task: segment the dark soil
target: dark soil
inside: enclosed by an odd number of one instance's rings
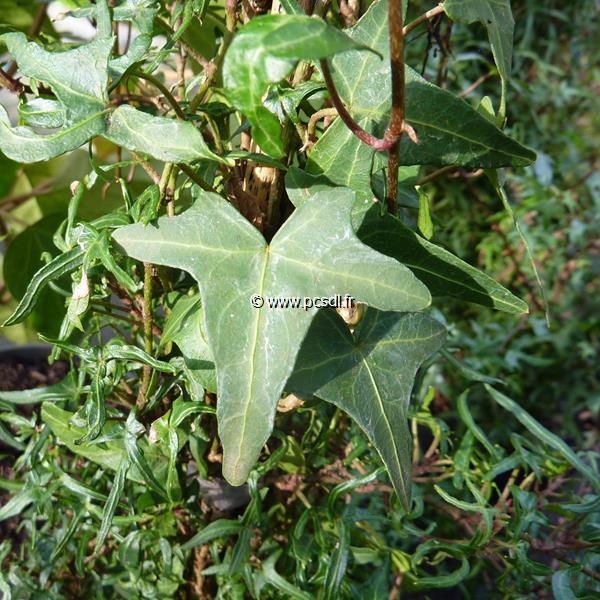
[[[23,357],[0,357],[0,391],[25,390],[50,385],[57,383],[65,377],[69,367],[67,362],[63,361],[58,361],[51,365],[48,364],[47,358],[38,356],[32,356],[31,359],[23,359]]]

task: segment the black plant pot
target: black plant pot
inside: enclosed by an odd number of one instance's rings
[[[47,360],[52,350],[52,346],[45,344],[27,344],[7,346],[0,349],[0,391],[7,391],[28,389],[57,382],[65,376],[68,370],[68,364],[62,360],[49,366]]]

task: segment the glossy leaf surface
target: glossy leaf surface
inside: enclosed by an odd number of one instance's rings
[[[340,31],[327,25],[324,20],[298,15],[267,15],[255,18],[237,33],[226,55],[223,67],[223,76],[227,94],[235,106],[246,115],[253,127],[253,135],[264,152],[278,158],[285,153],[280,136],[281,128],[277,117],[261,104],[269,84],[279,81],[289,73],[295,61],[299,59],[312,60],[327,57],[360,45]]]

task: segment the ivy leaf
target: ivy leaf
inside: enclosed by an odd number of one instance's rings
[[[224,449],[223,474],[232,485],[242,485],[272,430],[276,406],[286,381],[292,370],[298,349],[317,309],[268,309],[267,300],[262,308],[254,308],[250,300],[256,293],[262,297],[310,297],[349,293],[357,300],[384,310],[419,311],[430,304],[428,289],[399,263],[372,250],[358,240],[351,226],[350,213],[354,194],[349,190],[337,189],[317,196],[294,212],[268,245],[260,233],[220,196],[200,191],[192,208],[176,217],[159,219],[156,225],[135,224],[115,231],[113,236],[129,255],[140,260],[182,269],[190,273],[199,283],[205,329],[217,371],[219,433]]]
[[[50,87],[58,100],[55,111],[61,106],[64,111],[64,128],[47,135],[41,135],[24,126],[12,128],[7,112],[0,105],[0,149],[9,157],[24,163],[44,161],[77,148],[105,130],[105,108],[108,103],[107,85],[108,81],[108,62],[114,41],[111,31],[110,15],[105,0],[97,3],[97,37],[92,41],[65,52],[49,52],[34,42],[29,42],[24,34],[19,32],[6,33],[0,36],[17,63],[21,74]]]
[[[112,21],[123,21],[132,23],[136,28],[138,33],[131,41],[125,54],[110,60],[109,65],[109,72],[117,80],[131,65],[142,60],[146,57],[151,45],[154,28],[154,20],[160,4],[154,0],[126,0],[112,9]],[[77,18],[84,18],[97,19],[98,5],[92,5],[72,11],[67,13]]]
[[[449,296],[515,314],[528,313],[527,303],[517,297],[489,276],[465,262],[445,249],[430,242],[418,235],[405,225],[396,217],[388,213],[381,215],[377,206],[365,212],[361,222],[360,212],[355,212],[357,235],[365,243],[379,252],[394,258],[408,267],[429,289],[433,296]]]
[[[423,314],[404,314],[378,311],[370,308],[353,333],[334,311],[324,309],[314,319],[299,353],[293,373],[285,388],[289,391],[305,395],[314,395],[337,406],[350,415],[365,432],[377,450],[387,468],[395,490],[406,508],[409,504],[412,447],[407,422],[407,414],[414,377],[421,364],[442,346],[445,339],[445,328],[438,322]]]
[[[227,95],[235,106],[246,115],[253,127],[253,137],[264,152],[276,158],[283,156],[284,150],[280,136],[281,128],[277,117],[261,103],[269,85],[283,79],[291,70],[296,59],[314,60],[331,56],[349,49],[363,46],[350,38],[341,31],[330,26],[324,20],[298,15],[265,15],[253,19],[236,34],[226,55],[223,66],[223,78]]]
[[[459,165],[469,168],[496,168],[506,166],[527,166],[536,158],[533,152],[507,136],[463,100],[427,82],[407,66],[406,73],[406,119],[417,131],[420,143],[416,145],[403,135],[400,150],[400,165]],[[355,120],[364,128],[381,137],[389,118],[391,92],[390,81],[387,2],[379,0],[372,4],[368,11],[347,34],[360,44],[366,43],[385,56],[384,61],[371,53],[348,52],[335,56],[332,62],[333,77],[341,97]],[[373,151],[354,136],[340,119],[336,120],[314,146],[307,165],[307,172],[323,174],[339,185],[350,187],[364,197],[371,197],[370,178]]]
[[[66,117],[66,112],[61,103],[54,100],[38,97],[19,105],[19,114],[24,123],[30,126],[48,128],[58,128],[64,125]]]
[[[29,163],[45,161],[75,149],[86,143],[90,139],[102,134],[105,128],[104,111],[91,114],[70,126],[48,135],[42,135],[25,126],[11,127],[10,119],[5,109],[0,104],[0,150],[8,157],[18,162]]]
[[[510,75],[513,43],[514,21],[509,0],[445,0],[442,5],[449,18],[455,21],[468,24],[479,21],[486,27],[495,62],[502,78],[506,80]]]
[[[200,132],[191,123],[164,117],[153,116],[126,105],[121,105],[111,114],[107,130],[104,136],[114,143],[130,150],[141,152],[161,161],[187,163],[201,159],[206,159],[226,163],[227,161],[212,152],[205,142]]]
[[[49,86],[65,109],[67,124],[72,123],[104,109],[108,102],[107,88],[108,78],[108,61],[114,41],[112,37],[106,38],[98,38],[88,43],[64,52],[49,52],[34,42],[28,42],[26,36],[20,32],[6,33],[0,37],[17,63],[21,74],[34,79]]]
[[[211,392],[217,392],[215,369],[213,358],[202,327],[202,320],[201,303],[199,295],[181,297],[175,305],[165,324],[160,344],[161,348],[169,341],[173,341],[181,351],[187,371],[187,375],[193,378],[193,383],[198,383],[205,389]]]
[[[375,205],[369,200],[356,199],[352,212],[352,222],[359,238],[362,242],[381,253],[394,258],[409,268],[426,285],[433,296],[449,296],[515,314],[528,313],[528,305],[486,274],[465,262],[447,250],[419,236],[399,219],[389,213],[381,214],[379,205]],[[292,166],[286,176],[286,189],[293,204],[297,207],[314,200],[317,192],[334,189],[334,185],[327,177],[310,175]]]

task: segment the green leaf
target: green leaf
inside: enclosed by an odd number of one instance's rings
[[[71,399],[78,398],[81,391],[78,386],[75,378],[69,375],[62,380],[54,385],[27,390],[17,391],[0,392],[0,400],[17,405],[26,405],[35,404],[43,402],[53,402]]]
[[[108,103],[107,85],[108,81],[108,62],[114,41],[111,32],[110,16],[106,2],[102,1],[97,4],[97,37],[92,41],[69,50],[60,52],[49,52],[34,42],[29,42],[24,34],[19,32],[6,33],[0,37],[18,64],[20,74],[50,87],[58,100],[54,105],[54,114],[62,108],[64,128],[47,135],[41,135],[26,127],[12,128],[6,110],[0,106],[0,148],[7,156],[24,163],[43,161],[75,149],[103,132],[105,127],[105,109]],[[45,116],[46,126],[53,126],[57,117]],[[41,99],[31,101],[39,106]]]
[[[97,39],[64,52],[49,52],[34,42],[28,42],[27,37],[19,32],[5,34],[0,37],[17,63],[20,73],[50,87],[65,110],[67,124],[72,124],[104,109],[108,102],[107,86],[108,80],[108,60],[115,40],[111,37]]]
[[[201,384],[203,388],[213,393],[217,391],[216,373],[212,354],[202,327],[202,316],[201,303],[199,295],[184,297],[177,302],[168,320],[164,331],[180,349],[188,371],[187,375],[193,378],[194,382]]]
[[[82,265],[84,256],[84,251],[77,247],[69,251],[58,256],[35,273],[25,293],[14,312],[6,321],[3,325],[7,326],[22,322],[34,309],[42,291],[47,284],[65,274],[76,269]]]
[[[36,127],[53,128],[62,127],[66,119],[66,112],[62,104],[54,100],[43,98],[35,98],[25,103],[19,104],[19,113],[21,118],[25,124]]]
[[[123,361],[130,361],[148,365],[154,369],[163,372],[176,374],[176,369],[168,363],[154,358],[139,348],[135,346],[125,344],[111,343],[105,347],[103,353],[106,359],[111,359]]]
[[[90,139],[102,134],[105,128],[104,118],[106,111],[95,112],[70,125],[56,132],[46,135],[38,134],[26,126],[11,127],[10,120],[4,108],[0,105],[0,150],[8,157],[23,163],[29,163],[45,161],[80,147]]]
[[[434,296],[449,296],[490,307],[510,313],[517,314],[528,312],[527,304],[486,274],[471,266],[446,250],[422,238],[407,227],[397,218],[388,213],[381,215],[377,205],[368,211],[360,224],[360,212],[356,216],[358,221],[357,234],[362,241],[378,251],[394,258],[409,267],[413,272],[429,289]]]
[[[245,114],[253,127],[253,137],[264,152],[276,158],[283,156],[284,150],[280,135],[281,127],[277,117],[262,105],[262,100],[269,85],[283,79],[290,71],[297,59],[312,60],[328,57],[352,48],[365,46],[354,41],[339,30],[330,26],[323,20],[301,15],[265,15],[254,18],[236,34],[226,55],[223,66],[223,78],[227,95],[236,108]]]
[[[313,321],[298,356],[293,374],[286,387],[291,391],[303,395],[312,394],[336,405],[350,415],[365,432],[377,450],[387,468],[395,489],[403,504],[408,507],[410,499],[412,445],[407,422],[407,416],[412,386],[417,370],[424,361],[441,347],[445,339],[445,328],[427,315],[387,313],[369,309],[352,334],[341,318],[334,311],[321,311]]]
[[[187,163],[201,159],[206,159],[226,163],[224,159],[213,153],[206,144],[201,134],[192,123],[164,117],[153,116],[127,105],[121,105],[111,114],[106,132],[103,136],[114,143],[130,150],[141,152],[161,161]]]
[[[24,488],[24,489],[8,500],[0,509],[0,521],[7,519],[20,514],[28,506],[35,500],[35,491],[29,488]]]
[[[399,157],[401,165],[459,165],[469,168],[497,168],[503,166],[526,166],[535,160],[535,154],[503,133],[462,99],[425,81],[413,69],[406,68],[406,119],[417,131],[420,143],[415,145],[406,135],[402,138]],[[333,77],[341,97],[354,119],[364,128],[381,137],[389,119],[391,88],[390,79],[387,2],[379,0],[373,3],[367,12],[347,34],[360,44],[368,44],[385,56],[383,61],[371,53],[347,52],[334,57],[332,64]],[[351,187],[362,197],[371,198],[370,178],[373,151],[352,134],[338,118],[313,147],[307,166],[309,172],[317,174],[322,173],[337,184]]]
[[[103,379],[105,368],[99,364],[95,373],[93,379],[89,396],[85,406],[85,414],[87,421],[87,429],[84,435],[80,438],[75,440],[75,444],[80,445],[85,444],[97,438],[105,425],[106,419],[106,410]]]
[[[333,552],[332,552],[325,577],[325,583],[324,587],[325,595],[325,600],[332,600],[339,597],[340,586],[347,568],[350,548],[350,530],[342,520],[338,520],[338,531],[339,539]]]
[[[201,530],[182,545],[182,550],[188,550],[206,543],[216,538],[229,537],[227,536],[238,534],[242,528],[242,523],[238,521],[223,519],[217,519]]]
[[[28,302],[28,288],[34,284],[39,274],[48,264],[42,257],[56,254],[57,250],[53,242],[54,235],[62,220],[61,215],[53,214],[43,218],[28,227],[16,236],[10,243],[6,252],[3,266],[4,278],[11,295],[17,300]],[[57,335],[62,320],[65,314],[64,297],[55,291],[43,286],[39,291],[39,295],[31,306],[31,317],[29,322],[38,332],[50,335]],[[69,287],[68,278],[57,278],[56,283],[62,287]]]
[[[514,401],[505,395],[499,392],[487,384],[484,384],[485,388],[493,399],[501,406],[513,414],[530,433],[561,454],[566,461],[568,462],[591,482],[596,492],[600,492],[600,476],[590,466],[586,465],[568,445],[559,437],[547,429],[532,416]]]
[[[168,498],[168,494],[163,485],[159,482],[146,458],[145,454],[138,445],[138,441],[134,435],[128,432],[125,436],[125,446],[129,460],[137,469],[149,487],[160,496],[164,498]]]
[[[454,21],[468,24],[478,21],[482,23],[487,30],[495,61],[502,78],[506,80],[510,76],[512,60],[514,21],[511,9],[510,0],[445,0],[442,5],[448,17]]]
[[[282,550],[277,550],[265,560],[261,562],[264,576],[267,582],[285,595],[284,597],[296,600],[312,600],[314,596],[303,591],[289,582],[276,571],[275,567]]]
[[[77,530],[80,523],[86,515],[87,511],[84,507],[74,514],[69,525],[64,534],[54,548],[50,557],[51,562],[55,561],[62,553],[66,546]]]
[[[73,413],[63,410],[53,403],[43,402],[41,411],[42,421],[48,425],[55,437],[73,453],[84,457],[106,468],[116,471],[124,458],[128,455],[123,436],[111,436],[111,430],[122,425],[108,419],[100,436],[104,438],[102,443],[80,444],[75,443],[85,435],[85,429],[72,423]],[[137,440],[137,447],[136,459],[143,452],[143,461],[153,476],[153,481],[158,482],[157,487],[161,488],[159,483],[167,478],[167,456],[161,452],[159,444],[150,445],[145,438]],[[135,462],[128,471],[127,478],[139,482],[143,482],[147,479],[145,471],[138,469]]]
[[[146,227],[137,224],[116,230],[113,236],[129,255],[140,260],[182,269],[190,273],[199,283],[202,300],[203,322],[217,371],[219,433],[224,449],[223,471],[227,480],[235,486],[243,483],[271,432],[277,403],[286,381],[292,370],[300,344],[317,309],[270,309],[267,303],[261,308],[254,308],[250,300],[257,294],[264,298],[329,296],[348,293],[356,299],[384,310],[417,311],[430,305],[429,291],[407,269],[394,260],[376,253],[356,239],[350,221],[350,212],[354,196],[350,190],[337,189],[320,195],[294,212],[268,245],[260,233],[220,196],[200,191],[193,207],[179,216],[159,219],[157,223]]]
[[[419,194],[418,228],[422,235],[429,241],[433,235],[433,224],[430,213],[429,200],[427,194],[420,189]]]
[[[495,461],[498,462],[502,457],[498,449],[494,447],[485,434],[475,421],[469,409],[467,401],[468,394],[468,390],[466,390],[457,398],[457,409],[459,416],[472,434],[487,450]]]
[[[85,444],[77,445],[76,441],[82,438],[86,431],[69,423],[74,414],[61,409],[54,404],[45,402],[42,406],[42,421],[48,425],[55,436],[73,452],[83,456],[105,467],[116,470],[125,454],[122,444],[113,441],[107,442],[103,445]]]
[[[571,585],[571,577],[577,567],[569,569],[556,571],[552,577],[552,592],[555,600],[577,600],[577,595],[575,594]]]
[[[112,487],[102,513],[102,522],[96,538],[94,553],[98,552],[102,546],[109,532],[115,512],[124,488],[125,480],[130,464],[127,459],[123,459],[118,468],[113,481]]]
[[[146,58],[152,42],[154,27],[154,19],[159,8],[159,3],[154,0],[126,0],[113,9],[113,20],[131,22],[139,32],[131,41],[125,54],[110,60],[109,65],[109,72],[117,79],[133,64]]]

